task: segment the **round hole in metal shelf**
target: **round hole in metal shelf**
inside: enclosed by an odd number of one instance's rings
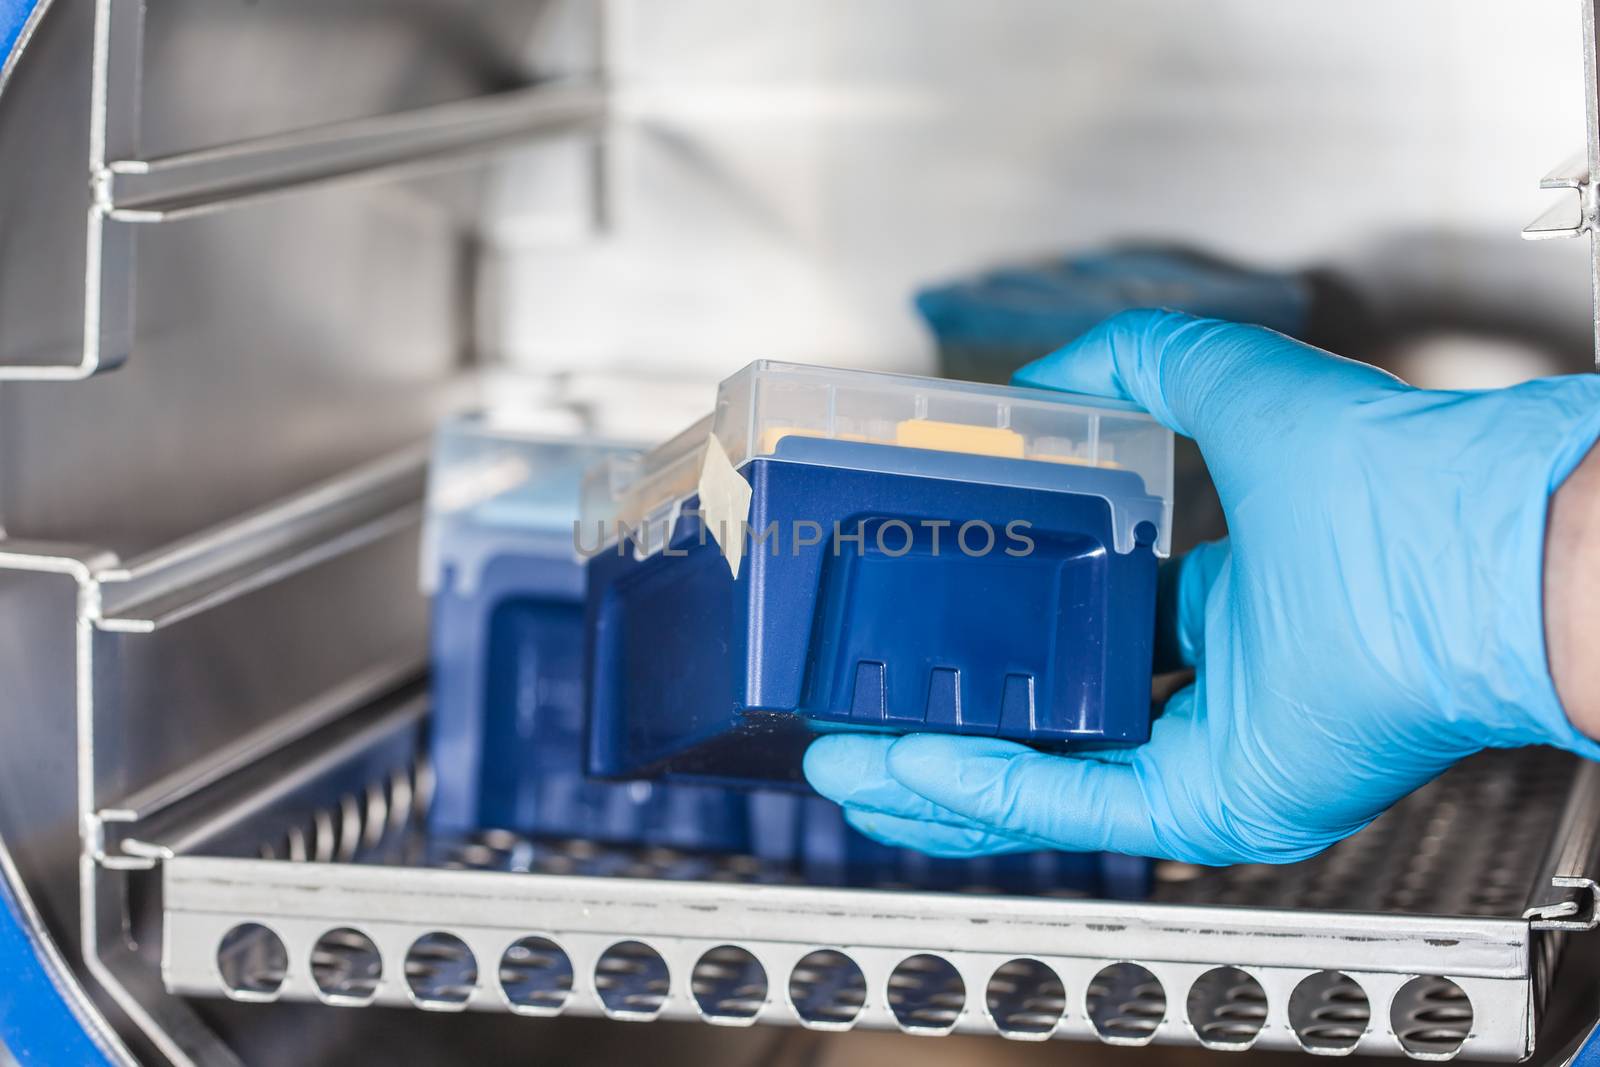
[[[670,990],[670,974],[664,959],[652,948],[640,941],[624,941],[611,946],[598,958],[594,973],[595,988],[607,1014],[615,1018],[641,1020],[652,1018],[662,1009]]]
[[[809,953],[796,964],[791,973],[788,988],[790,1002],[802,1024],[815,1029],[843,1030],[853,1026],[866,1001],[866,982],[862,970],[851,957],[837,950],[823,949]]]
[[[274,931],[259,923],[244,923],[231,928],[220,940],[216,960],[219,975],[228,994],[235,999],[250,1001],[267,1001],[276,998],[287,973],[288,957],[284,943]]]
[[[477,985],[478,971],[476,958],[464,941],[453,934],[435,931],[419,936],[410,947],[404,961],[405,978],[413,1000],[421,1008],[432,1010],[457,1010],[463,1008],[471,997]]]
[[[1253,1043],[1266,1022],[1268,1005],[1266,993],[1258,980],[1239,967],[1217,967],[1201,975],[1190,988],[1186,1003],[1187,1017],[1201,1043],[1210,1048],[1225,1050],[1244,1050]]]
[[[986,989],[986,1007],[1001,1035],[1014,1039],[1041,1040],[1050,1036],[1065,1015],[1066,997],[1064,986],[1056,972],[1044,963],[1033,959],[1017,958],[1002,964],[993,974]]]
[[[1166,1015],[1166,996],[1163,985],[1150,970],[1136,963],[1123,961],[1104,967],[1090,983],[1085,995],[1086,1014],[1100,1038],[1112,1044],[1141,1045],[1150,1042]]]
[[[900,1026],[908,1032],[943,1033],[953,1028],[965,1007],[966,994],[964,982],[955,967],[942,957],[925,953],[909,957],[901,962],[889,976],[887,984],[887,1001]]]
[[[1371,1007],[1367,994],[1355,980],[1339,971],[1322,971],[1304,978],[1292,992],[1288,1008],[1290,1025],[1301,1047],[1313,1053],[1336,1055],[1350,1053],[1370,1027]]]
[[[701,1014],[709,1022],[729,1024],[745,1024],[751,1022],[767,1002],[768,984],[765,969],[752,953],[739,946],[723,945],[708,950],[697,962],[691,976],[691,990]]]
[[[1423,976],[1409,980],[1396,994],[1391,1004],[1390,1016],[1392,1029],[1402,1049],[1413,1058],[1440,1060],[1452,1058],[1470,1035],[1474,1017],[1473,1007],[1465,991],[1450,979],[1433,976]]]
[[[321,996],[328,1003],[346,1005],[360,1005],[372,1000],[382,975],[382,960],[377,948],[369,937],[357,930],[345,927],[328,931],[319,938],[311,951],[311,969],[314,981]]]
[[[544,937],[530,936],[518,940],[508,947],[502,956],[499,967],[499,985],[512,1011],[525,1014],[555,1014],[563,1008],[571,993],[574,973],[570,958],[556,943]]]

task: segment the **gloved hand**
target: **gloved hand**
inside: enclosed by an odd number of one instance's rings
[[[1540,380],[1504,390],[1473,393],[1417,390],[1370,366],[1328,355],[1265,329],[1156,311],[1119,314],[1074,343],[1018,372],[1017,384],[1134,400],[1172,430],[1195,437],[1214,477],[1232,536],[1189,553],[1176,582],[1177,644],[1196,681],[1172,697],[1146,745],[1057,756],[1001,740],[941,735],[830,735],[813,742],[804,764],[811,784],[846,807],[851,824],[881,841],[951,857],[1046,847],[1124,852],[1210,864],[1297,861],[1358,830],[1401,797],[1480,748],[1551,744],[1597,758],[1600,745],[1573,728],[1560,705],[1546,665],[1541,586],[1547,499],[1600,434],[1600,376]]]

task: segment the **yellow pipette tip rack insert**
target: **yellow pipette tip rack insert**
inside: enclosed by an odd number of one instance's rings
[[[897,423],[894,443],[900,446],[999,457],[1024,458],[1024,439],[1021,434],[1006,428],[969,425],[954,422],[914,419]]]
[[[818,430],[774,427],[763,432],[759,454],[771,454],[777,451],[779,442],[788,437],[841,440],[862,443],[887,444],[920,449],[1005,458],[1026,458],[1044,462],[1061,463],[1115,469],[1120,465],[1111,457],[1112,445],[1103,446],[1106,454],[1092,460],[1075,456],[1043,453],[1028,454],[1025,437],[1013,431],[996,427],[979,427],[947,422],[914,419],[899,422],[891,439],[881,440],[850,433],[830,435]]]

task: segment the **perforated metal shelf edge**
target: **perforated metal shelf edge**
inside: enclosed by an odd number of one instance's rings
[[[190,857],[167,861],[164,982],[175,994],[208,995],[231,992],[219,966],[219,945],[241,922],[257,923],[281,940],[281,973],[230,993],[238,999],[320,1000],[331,1003],[609,1015],[621,1019],[701,1018],[729,1024],[786,1023],[833,1029],[863,1026],[926,1032],[1002,1033],[1027,1040],[1060,1037],[1291,1049],[1305,1047],[1311,1017],[1290,1018],[1297,987],[1325,971],[1340,971],[1367,999],[1355,1041],[1333,1051],[1402,1053],[1402,1034],[1422,1039],[1411,1055],[1446,1059],[1427,1047],[1428,1016],[1460,1020],[1464,993],[1471,1021],[1461,1057],[1518,1060],[1530,1050],[1532,930],[1522,921],[909,893]],[[540,1001],[516,1005],[510,993],[528,978],[506,951],[531,937],[546,939],[565,957],[570,989],[553,989]],[[474,979],[449,999],[431,999],[416,982],[440,956],[412,952],[419,937],[442,933],[460,939],[453,965]],[[733,944],[754,958],[737,1011],[702,1004],[704,992],[725,968],[700,962],[707,953]],[[341,966],[318,941],[333,930],[357,930],[377,953],[354,997],[330,980]],[[1018,969],[996,976],[1017,959],[1035,960],[1054,974],[1036,983],[1032,1012],[999,1014]],[[832,981],[852,962],[861,972],[853,1000],[808,1006],[809,990]],[[1243,994],[1206,996],[1218,967],[1228,967]],[[926,964],[902,965],[919,955],[949,962],[957,979]],[[1418,975],[1449,976],[1436,990],[1407,988]],[[632,941],[650,951],[614,948]]]

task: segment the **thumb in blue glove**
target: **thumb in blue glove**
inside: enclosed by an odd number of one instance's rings
[[[1074,343],[1018,372],[1016,384],[1137,401],[1170,429],[1197,439],[1229,520],[1230,539],[1198,548],[1183,560],[1176,591],[1178,646],[1196,681],[1172,697],[1143,747],[1059,756],[994,739],[937,735],[830,735],[812,743],[804,768],[814,788],[844,805],[851,824],[881,841],[950,856],[1034,849],[1107,850],[1211,864],[1295,861],[1352,833],[1456,761],[1483,748],[1546,744],[1600,757],[1600,745],[1574,728],[1559,703],[1546,662],[1541,587],[1548,498],[1600,435],[1600,376],[1559,377],[1492,392],[1419,391],[1372,367],[1330,355],[1261,328],[1154,311],[1116,315]]]

